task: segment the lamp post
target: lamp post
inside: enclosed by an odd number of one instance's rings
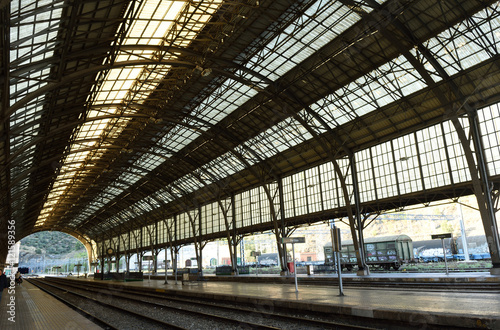
[[[60,268],[62,267],[59,266],[55,266],[51,268],[55,271],[55,275],[57,275],[57,273],[58,273]]]
[[[98,267],[98,262],[93,262],[90,264],[92,268],[93,266],[94,268],[94,273],[96,273],[97,265]]]
[[[77,278],[79,278],[79,275],[80,267],[83,265],[80,263],[76,264],[75,263],[75,267],[77,268]]]
[[[449,233],[445,233],[443,234],[435,234],[431,235],[431,238],[434,239],[441,239],[442,246],[443,252],[443,256],[445,264],[446,274],[447,275],[449,275],[449,272],[447,263],[446,248],[445,250],[444,239],[447,238],[451,238],[453,234]]]
[[[305,243],[305,237],[283,237],[282,240],[282,244],[292,244],[293,262],[294,277],[295,283],[295,291],[298,292],[297,275],[296,265],[295,260],[295,252],[294,245],[297,243]]]

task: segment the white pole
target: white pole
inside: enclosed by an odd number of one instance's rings
[[[465,260],[466,262],[470,261],[467,242],[464,225],[462,209],[462,206],[459,202],[460,218],[461,238]]]
[[[256,269],[256,274],[258,277],[259,273],[259,262],[260,264],[259,260],[259,256],[256,256],[256,262],[257,260]]]
[[[167,256],[168,256],[167,252],[167,248],[165,246],[165,259],[164,263],[165,267],[165,280],[164,284],[168,284],[167,273],[168,267],[168,263]]]
[[[342,268],[341,263],[340,256],[340,252],[333,252],[336,254],[336,258],[337,270],[339,282],[339,296],[344,296],[343,289],[341,269]]]
[[[295,262],[295,258],[294,243],[292,243],[293,262],[294,270],[295,289],[296,292],[298,292],[297,275],[296,265]]]
[[[177,275],[178,274],[177,269],[177,264],[179,255],[176,251],[175,256],[175,265],[174,263],[175,271],[175,282],[176,286],[178,284]]]
[[[332,241],[332,258],[334,258],[337,270],[338,277],[339,283],[339,296],[344,296],[343,290],[342,277],[341,253],[340,251],[342,247],[341,240],[341,234],[340,229],[337,229],[332,219],[332,227],[331,231]]]
[[[445,265],[446,271],[446,275],[449,275],[447,262],[446,253],[444,242],[444,238],[441,238],[443,251]]]

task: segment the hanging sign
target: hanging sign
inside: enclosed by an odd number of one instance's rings
[[[287,238],[282,238],[282,242],[283,244],[296,243],[305,243],[305,237],[285,237]]]
[[[446,233],[442,234],[435,234],[431,235],[431,238],[434,239],[438,239],[451,238],[452,236],[452,234],[450,233]]]

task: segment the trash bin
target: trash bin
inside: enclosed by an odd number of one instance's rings
[[[292,262],[288,262],[287,265],[290,273],[294,273],[294,263]]]
[[[312,275],[313,273],[313,267],[314,266],[310,265],[305,266],[307,267],[307,275]]]

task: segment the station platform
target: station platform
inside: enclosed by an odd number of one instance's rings
[[[343,283],[364,283],[391,282],[395,284],[400,283],[444,283],[475,283],[479,284],[483,283],[498,284],[500,290],[500,275],[492,275],[488,272],[450,272],[449,274],[441,273],[417,273],[396,272],[392,273],[372,273],[366,276],[359,276],[355,273],[348,273],[342,274]],[[225,275],[219,276],[210,274],[203,276],[210,281],[230,281],[241,282],[294,283],[294,275],[285,276],[268,274],[252,275],[242,274],[237,276],[229,275]],[[338,275],[334,273],[332,274],[315,274],[311,275],[303,274],[297,274],[298,282],[306,284],[328,284],[337,285],[338,281]],[[152,279],[164,279],[164,275],[151,276]],[[198,275],[190,275],[190,278],[196,279]],[[169,274],[168,279],[174,279],[173,275]],[[182,274],[177,276],[182,279]],[[147,279],[147,274],[143,276]]]
[[[9,289],[4,289],[0,303],[0,329],[31,330],[64,329],[87,329],[91,330],[96,329],[103,329],[94,323],[55,298],[37,288],[25,280],[21,285],[16,286],[14,294],[9,294]],[[14,300],[10,297],[15,297]],[[11,301],[15,302],[14,305]]]
[[[169,277],[168,284],[164,284],[164,279],[149,279],[146,275],[143,281],[125,282],[96,280],[89,278],[72,278],[78,281],[91,281],[105,285],[134,287],[137,292],[154,291],[173,295],[177,292],[194,297],[221,298],[227,301],[235,301],[259,308],[271,309],[275,307],[293,308],[303,310],[341,314],[370,319],[402,321],[418,328],[423,324],[435,327],[500,329],[500,293],[494,293],[441,291],[409,290],[397,288],[362,288],[344,287],[344,296],[340,296],[338,286],[330,285],[306,284],[302,275],[296,292],[294,283],[273,283],[265,280],[278,280],[279,276],[267,276],[259,275],[257,279],[238,275],[239,281],[230,280],[225,276],[218,277],[216,281],[209,277],[204,281],[181,281],[182,277],[176,282]],[[452,275],[436,274],[385,274],[362,276],[363,280],[382,278],[398,281],[419,280],[428,281],[435,279],[480,282],[500,281],[500,277],[487,274],[469,274]],[[360,276],[349,276],[355,278]]]

